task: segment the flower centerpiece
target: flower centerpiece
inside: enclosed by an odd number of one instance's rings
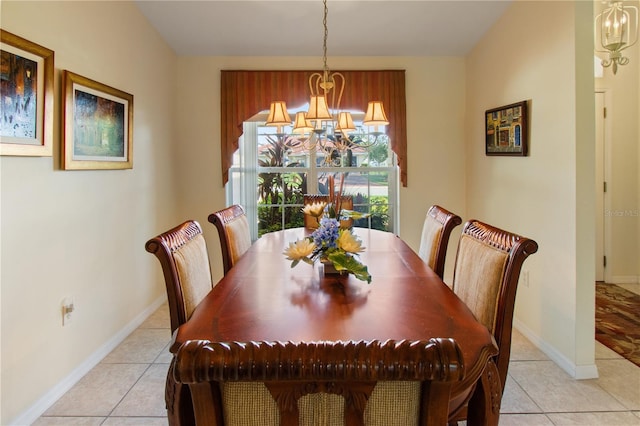
[[[340,190],[336,193],[333,189],[333,176],[329,180],[329,202],[317,202],[304,206],[303,212],[316,218],[319,226],[309,237],[291,242],[284,252],[288,259],[292,261],[291,267],[295,267],[301,261],[312,265],[319,260],[325,265],[325,271],[332,267],[339,273],[350,273],[360,280],[371,282],[371,277],[366,266],[358,259],[358,254],[364,251],[362,243],[353,232],[352,228],[341,227],[341,219],[357,218],[366,217],[366,215],[353,211],[341,208],[341,197],[344,180],[344,175],[341,183]]]

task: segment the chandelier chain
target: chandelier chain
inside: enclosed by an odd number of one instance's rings
[[[324,31],[323,48],[323,66],[324,66],[323,70],[326,72],[328,71],[327,60],[327,44],[328,34],[327,17],[328,13],[327,0],[323,0],[324,9],[323,22]]]

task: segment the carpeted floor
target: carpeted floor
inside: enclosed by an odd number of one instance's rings
[[[596,313],[595,317],[596,329],[596,340],[640,367],[640,296],[614,284],[606,284],[598,282],[596,286]]]

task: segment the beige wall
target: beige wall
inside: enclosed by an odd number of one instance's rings
[[[458,58],[377,57],[363,58],[329,57],[328,64],[333,69],[405,69],[407,90],[408,187],[400,189],[400,235],[417,251],[424,214],[431,204],[438,203],[454,211],[464,213],[464,199],[464,103],[465,99],[464,78],[464,59]],[[205,222],[209,213],[224,206],[225,201],[220,169],[219,86],[219,70],[224,69],[313,69],[321,64],[321,58],[291,57],[272,58],[256,57],[179,58],[177,116],[180,150],[178,154],[181,216],[190,216]],[[206,224],[205,229],[212,254],[214,274],[221,275],[218,236],[212,225]],[[455,244],[449,247],[455,251]]]
[[[0,157],[1,196],[1,263],[2,413],[1,424],[8,424],[39,402],[46,403],[47,393],[103,349],[115,336],[140,319],[139,315],[165,297],[158,262],[144,250],[144,242],[175,221],[174,205],[173,138],[174,109],[172,84],[175,80],[175,56],[143,18],[132,2],[20,2],[1,1],[1,28],[55,51],[55,133],[53,158]],[[134,166],[132,170],[108,171],[60,171],[60,73],[64,68],[134,95]],[[72,324],[62,327],[61,300],[66,296],[74,296],[76,308]]]
[[[523,269],[529,271],[530,283],[528,287],[521,282],[518,291],[516,310],[516,322],[525,333],[569,372],[578,375],[593,372],[593,317],[577,320],[581,307],[577,305],[578,273],[590,267],[593,275],[593,241],[582,241],[582,250],[591,251],[590,259],[579,259],[577,247],[578,238],[593,234],[593,191],[585,196],[577,180],[579,175],[588,180],[593,164],[578,164],[578,132],[584,145],[593,144],[593,75],[590,87],[578,81],[577,62],[584,60],[576,56],[576,32],[583,27],[575,24],[577,2],[522,2],[514,2],[468,57],[467,76],[468,151],[467,162],[467,214],[498,226],[532,238],[539,243],[539,251],[527,260]],[[529,101],[530,153],[528,157],[487,157],[484,153],[484,110],[523,100]],[[591,332],[590,342],[576,342],[583,329]],[[592,224],[586,230],[577,228],[578,219]],[[585,103],[584,90],[591,92],[586,105],[577,106],[578,99]],[[585,111],[590,111],[590,120],[583,122]],[[586,362],[578,355],[578,351],[587,353]],[[591,280],[591,298],[593,302],[593,280]],[[580,213],[575,206],[582,203]]]

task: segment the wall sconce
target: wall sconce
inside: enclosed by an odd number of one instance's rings
[[[629,57],[622,56],[621,52],[634,45],[638,39],[638,9],[636,6],[624,5],[622,1],[609,1],[606,8],[599,14],[595,17],[595,52],[608,54],[608,59],[602,59],[601,64],[606,67],[612,66],[613,73],[616,74],[618,65],[625,65],[629,63]]]

